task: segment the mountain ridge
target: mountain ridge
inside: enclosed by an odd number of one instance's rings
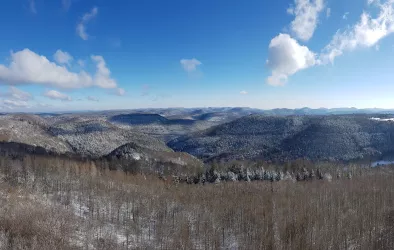
[[[272,115],[292,115],[325,114],[377,114],[394,114],[394,108],[384,109],[386,108],[361,108],[349,107],[327,108],[322,107],[318,108],[303,107],[301,108],[280,108],[266,109],[246,107],[195,107],[191,108],[175,107],[169,108],[146,108],[124,109],[102,110],[81,110],[45,111],[23,112],[2,112],[0,115],[15,114],[33,114],[41,116],[50,115],[81,114],[81,115],[90,114],[121,113],[143,113],[156,114],[179,113],[196,112],[195,115],[199,112],[203,113],[214,112],[230,112],[239,111]]]

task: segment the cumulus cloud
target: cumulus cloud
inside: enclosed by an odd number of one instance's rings
[[[10,86],[8,91],[6,93],[2,93],[1,96],[2,96],[14,99],[16,100],[27,101],[31,99],[32,99],[32,95],[29,93],[21,90],[13,86]]]
[[[345,12],[342,18],[345,20],[347,20],[348,16],[350,13],[351,12]]]
[[[290,76],[303,69],[308,68],[320,63],[315,53],[311,52],[308,47],[300,45],[297,40],[286,34],[280,34],[272,39],[269,46],[267,65],[272,72],[266,81],[269,84],[275,86],[280,86],[285,84]],[[294,0],[294,5],[287,9],[287,13],[295,16],[294,20],[291,23],[291,30],[295,37],[303,41],[307,41],[312,38],[317,26],[319,19],[319,15],[325,8],[325,0]],[[329,7],[326,12],[326,17],[331,16],[331,10]]]
[[[11,53],[11,63],[7,66],[0,64],[0,81],[1,81],[7,84],[34,84],[50,86],[62,88],[82,88],[94,86],[105,88],[116,88],[116,81],[111,78],[109,69],[108,69],[102,56],[92,56],[92,60],[97,64],[97,71],[93,77],[84,71],[80,71],[79,73],[71,72],[66,68],[48,60],[45,56],[41,56],[28,49],[24,49],[15,53]]]
[[[341,55],[346,51],[351,51],[359,48],[375,46],[383,38],[394,32],[394,0],[387,0],[383,2],[372,0],[370,4],[374,3],[379,7],[379,12],[374,19],[369,13],[364,11],[361,16],[359,21],[353,26],[342,32],[338,31],[334,36],[330,43],[324,48],[321,58],[324,63],[333,62],[335,58]]]
[[[55,90],[49,90],[45,92],[44,91],[43,96],[44,96],[54,100],[68,101],[72,101],[72,98],[69,96],[65,94]]]
[[[60,50],[57,50],[55,54],[54,53],[54,58],[57,63],[62,64],[68,64],[68,66],[73,59],[73,58],[68,52],[64,52]]]
[[[24,49],[24,50],[11,54],[11,62],[8,67],[0,64],[0,80],[1,80],[7,83],[34,83],[44,85],[51,85],[64,88],[76,88],[87,87],[93,85],[93,79],[84,71],[77,73],[69,72],[66,68],[48,60],[46,57],[39,55],[28,49]]]
[[[87,99],[87,100],[97,102],[99,101],[98,98],[92,96],[88,96]]]
[[[181,59],[180,62],[182,66],[185,71],[190,72],[196,71],[197,67],[202,64],[200,61],[194,58],[192,59]]]
[[[239,93],[242,95],[247,95],[248,93],[248,92],[244,90]]]
[[[101,56],[94,55],[90,57],[95,63],[96,61],[96,66],[97,70],[94,79],[95,85],[102,88],[115,88],[117,84],[116,84],[115,80],[110,77],[110,71],[106,66],[105,59]]]
[[[379,51],[379,41],[394,32],[394,0],[368,0],[368,5],[372,5],[378,9],[377,14],[371,14],[370,12],[364,11],[357,23],[343,31],[337,31],[328,45],[324,47],[319,55],[317,55],[311,51],[306,46],[302,46],[294,39],[286,34],[281,34],[273,39],[269,46],[269,57],[267,61],[267,65],[272,71],[272,75],[267,79],[267,83],[275,86],[285,84],[289,76],[290,76],[301,70],[317,65],[323,65],[334,62],[335,58],[347,52],[362,48],[374,48]],[[296,15],[296,8],[290,8],[288,12]],[[303,0],[295,2],[309,2]],[[315,3],[319,2],[316,0]]]
[[[89,36],[86,31],[86,24],[91,20],[97,16],[98,12],[98,8],[96,7],[94,7],[91,11],[85,14],[84,15],[81,20],[80,23],[78,23],[76,30],[78,35],[84,40],[88,40]]]
[[[267,79],[267,83],[274,86],[283,85],[287,82],[288,77],[294,74],[300,70],[308,68],[313,66],[317,64],[316,55],[312,52],[305,46],[301,46],[296,40],[292,38],[287,34],[280,34],[271,40],[269,47],[269,53],[267,62],[267,66],[272,70],[272,75]]]
[[[295,18],[291,24],[291,29],[295,36],[300,40],[307,41],[311,39],[317,26],[318,22],[318,18],[320,13],[324,8],[324,0],[295,0],[295,7],[292,7],[287,10],[287,14],[288,13],[295,16]]]

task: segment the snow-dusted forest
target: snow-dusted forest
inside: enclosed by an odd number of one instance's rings
[[[392,249],[394,242],[393,216],[394,212],[394,172],[389,167],[348,170],[348,176],[336,176],[333,172],[330,181],[315,179],[302,180],[258,181],[230,181],[213,184],[197,184],[175,183],[172,178],[159,178],[155,175],[135,173],[127,174],[123,171],[110,170],[99,167],[92,161],[49,156],[0,157],[0,249],[7,249],[283,249]]]

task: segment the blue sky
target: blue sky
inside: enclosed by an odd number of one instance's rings
[[[394,108],[394,62],[394,2],[390,0],[280,0],[274,1],[250,0],[246,1],[210,0],[187,1],[129,0],[2,0],[0,11],[0,17],[2,36],[0,46],[0,108],[4,111],[32,111],[106,109],[127,109],[149,107],[179,107],[244,106],[267,109],[274,108],[327,107]]]

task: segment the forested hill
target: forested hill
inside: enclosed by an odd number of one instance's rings
[[[169,142],[168,146],[177,151],[183,151],[207,160],[220,159],[259,159],[279,161],[285,161],[300,158],[308,158],[314,160],[352,160],[370,157],[379,157],[383,155],[392,153],[394,146],[394,124],[391,120],[377,119],[370,115],[340,115],[318,116],[287,116],[283,117],[273,116],[251,115],[214,127],[207,130],[178,138]]]

